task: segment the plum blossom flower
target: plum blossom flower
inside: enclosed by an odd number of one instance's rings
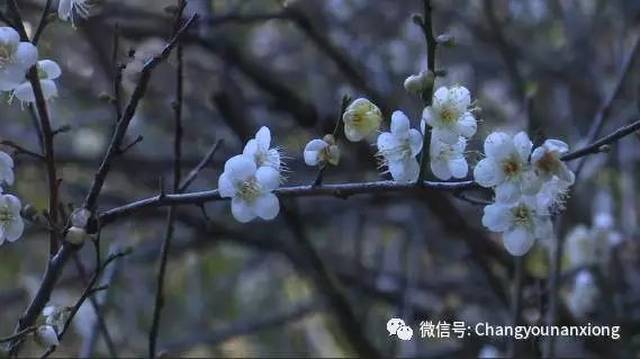
[[[508,252],[515,256],[521,256],[527,253],[534,243],[535,239],[542,239],[551,237],[553,233],[552,225],[548,211],[544,208],[538,208],[535,196],[522,196],[516,203],[508,204],[499,202],[489,205],[484,208],[484,214],[482,218],[482,224],[490,230],[494,232],[503,232],[503,242]]]
[[[541,184],[535,179],[535,175],[529,169],[528,159],[533,145],[525,132],[520,132],[513,137],[501,132],[493,132],[485,139],[484,148],[486,157],[477,164],[474,170],[474,176],[477,183],[481,186],[489,188],[495,186],[496,200],[500,202],[513,203],[523,194],[532,194],[537,192]]]
[[[470,91],[463,86],[456,86],[449,88],[445,87],[441,87],[434,93],[433,98],[432,105],[425,108],[422,117],[422,128],[426,124],[433,128],[432,133],[442,141],[449,144],[455,144],[459,140],[459,136],[469,138],[475,134],[477,129],[477,123],[475,117],[469,110],[471,104]]]
[[[468,164],[464,156],[464,152],[466,147],[466,139],[460,135],[458,142],[452,145],[441,141],[437,138],[432,137],[430,145],[430,166],[433,173],[436,177],[442,180],[448,180],[452,177],[457,178],[464,178],[468,172]]]
[[[35,338],[38,343],[44,347],[49,348],[49,347],[58,346],[59,342],[58,335],[55,330],[51,325],[42,325],[37,328],[35,334]]]
[[[263,125],[258,131],[253,139],[249,140],[245,146],[242,154],[254,159],[254,160],[257,167],[269,166],[279,172],[283,164],[281,162],[281,154],[277,148],[270,148],[271,144],[271,134],[269,128]]]
[[[596,240],[589,229],[585,225],[581,224],[571,230],[566,236],[564,245],[567,263],[570,269],[594,264],[597,262],[597,254],[598,250]]]
[[[11,186],[14,182],[14,173],[13,171],[14,163],[11,157],[6,153],[0,150],[0,195],[2,192],[2,186],[1,188],[2,183],[5,183]]]
[[[6,238],[10,242],[14,242],[22,235],[24,228],[24,223],[20,214],[22,207],[20,200],[16,197],[8,194],[0,195],[0,245],[2,245]]]
[[[36,63],[38,56],[37,48],[32,44],[28,42],[21,42],[18,34],[12,27],[0,27],[0,91],[9,91],[14,89],[24,81],[26,72]]]
[[[312,166],[318,166],[316,165],[324,166],[328,163],[335,166],[338,165],[340,158],[340,150],[336,143],[334,136],[329,134],[320,139],[313,139],[305,146],[304,153],[304,160],[307,165]]]
[[[58,8],[58,16],[61,20],[65,21],[69,21],[75,26],[76,22],[78,18],[86,19],[92,15],[92,11],[95,6],[99,3],[99,0],[60,0]]]
[[[531,156],[531,163],[534,170],[541,180],[546,181],[550,180],[553,176],[557,176],[561,180],[566,182],[570,185],[574,183],[575,179],[575,175],[561,159],[561,156],[569,152],[569,147],[565,142],[553,139],[547,139],[542,145],[534,150]]]
[[[584,318],[588,316],[595,306],[599,296],[599,291],[592,274],[587,270],[582,270],[576,275],[574,286],[566,299],[567,305],[568,308],[573,315],[578,318]]]
[[[387,167],[394,180],[400,182],[411,182],[416,181],[419,175],[420,168],[416,157],[422,149],[423,143],[423,138],[421,134],[418,130],[410,128],[410,122],[406,115],[400,111],[395,111],[392,115],[390,132],[385,132],[379,135],[377,140],[378,154],[382,159],[383,165]]]
[[[279,201],[273,191],[279,187],[279,180],[280,176],[278,171],[272,167],[268,166],[257,167],[253,158],[243,154],[230,158],[225,164],[223,174],[219,177],[218,186],[220,196],[224,198],[231,198],[231,204],[232,214],[236,220],[242,223],[248,222],[257,217],[267,220],[270,220],[276,217],[279,211]]]
[[[58,64],[51,60],[42,60],[37,63],[38,72],[43,95],[45,100],[48,100],[58,95],[57,84],[53,81],[61,75],[61,70]],[[30,82],[26,81],[21,84],[14,89],[13,96],[17,97],[22,103],[32,103],[36,101],[33,88]]]
[[[343,114],[344,130],[345,135],[348,140],[354,142],[360,141],[374,134],[380,127],[382,120],[382,114],[379,108],[370,101],[364,98],[358,98],[349,105]]]

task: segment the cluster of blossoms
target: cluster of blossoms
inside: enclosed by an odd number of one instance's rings
[[[18,33],[12,27],[0,27],[0,91],[9,92],[16,98],[23,103],[31,103],[35,102],[35,98],[34,91],[30,83],[26,78],[26,74],[31,67],[37,66],[42,92],[46,101],[58,95],[57,87],[54,80],[61,75],[61,70],[57,63],[51,60],[42,60],[38,61],[38,50],[32,43],[21,41]]]
[[[0,151],[0,246],[6,241],[12,242],[18,239],[22,235],[24,228],[24,223],[20,213],[22,208],[21,201],[14,195],[4,193],[2,185],[12,185],[14,181],[14,177],[13,168],[14,164],[12,158],[4,152]]]
[[[276,217],[279,212],[279,201],[273,191],[279,187],[283,165],[280,152],[277,148],[271,148],[271,133],[267,127],[261,127],[254,138],[248,141],[242,153],[231,158],[225,163],[224,170],[218,181],[218,188],[220,196],[224,198],[231,198],[231,207],[234,218],[240,222],[245,223],[259,217],[266,220],[270,220]]]
[[[502,232],[505,247],[512,254],[518,256],[526,254],[533,245],[536,239],[546,239],[554,235],[551,219],[552,210],[562,205],[563,198],[569,186],[573,184],[575,177],[560,157],[569,151],[568,145],[561,141],[552,139],[547,140],[532,152],[533,145],[526,133],[521,132],[513,136],[500,132],[494,132],[487,137],[484,144],[485,158],[478,163],[474,170],[475,181],[481,186],[495,189],[495,203],[485,207],[482,222],[485,227],[494,232]]]
[[[495,202],[485,207],[482,222],[489,230],[502,233],[505,247],[512,255],[521,256],[528,252],[537,238],[547,238],[553,235],[551,216],[554,209],[560,209],[564,196],[576,178],[560,158],[569,150],[568,145],[559,140],[549,139],[534,150],[533,144],[525,132],[520,132],[514,136],[501,132],[493,132],[486,139],[484,145],[485,157],[474,168],[474,179],[480,186],[493,189],[495,193]],[[468,177],[469,167],[465,154],[467,142],[477,131],[477,122],[469,90],[461,86],[438,88],[427,107],[423,110],[420,131],[411,127],[411,121],[401,110],[392,113],[389,132],[380,132],[383,116],[381,110],[369,100],[361,97],[348,105],[343,113],[342,120],[345,138],[354,143],[376,136],[377,154],[386,170],[396,182],[409,183],[417,181],[420,173],[420,166],[417,157],[423,149],[424,138],[430,130],[429,159],[432,174],[442,180]],[[246,222],[258,217],[271,220],[278,214],[279,202],[273,191],[279,187],[281,165],[279,151],[270,148],[271,137],[268,128],[264,127],[247,144],[242,154],[229,159],[219,180],[220,196],[232,198],[232,212],[237,221]],[[335,133],[311,140],[305,147],[303,154],[305,163],[310,166],[339,165],[340,152]]]

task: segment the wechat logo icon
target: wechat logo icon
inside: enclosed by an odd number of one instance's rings
[[[391,318],[387,323],[386,328],[390,336],[396,335],[401,340],[407,341],[411,339],[413,335],[413,331],[411,327],[407,326],[403,320],[399,318]]]

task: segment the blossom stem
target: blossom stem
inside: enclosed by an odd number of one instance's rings
[[[435,75],[436,72],[435,67],[437,44],[433,30],[432,12],[431,0],[422,0],[424,12],[422,19],[418,24],[424,33],[427,49],[427,62],[428,70]],[[425,128],[422,151],[420,157],[420,169],[417,183],[423,186],[426,174],[426,170],[428,157],[430,138],[430,132]],[[422,99],[425,106],[430,106],[432,102],[433,92],[434,86],[426,86],[422,94]]]
[[[342,124],[342,118],[347,108],[351,102],[351,98],[349,95],[345,94],[342,98],[341,106],[335,126],[332,134],[337,144],[337,141],[342,129],[344,128]],[[313,183],[314,186],[318,186],[322,184],[322,182],[328,163],[321,164],[321,166]]]

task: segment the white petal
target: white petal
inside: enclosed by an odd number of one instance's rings
[[[16,53],[16,60],[19,65],[25,70],[35,65],[37,61],[38,57],[38,51],[36,47],[32,44],[27,42],[21,42],[18,46]]]
[[[515,256],[521,256],[527,253],[533,245],[534,241],[534,237],[528,231],[521,227],[516,227],[514,230],[508,231],[503,234],[503,240],[505,247],[509,253]]]
[[[253,158],[258,152],[259,148],[258,143],[256,139],[250,139],[246,144],[243,150],[243,155],[249,156]]]
[[[329,145],[329,144],[322,140],[318,139],[314,139],[308,143],[305,147],[304,152],[304,160],[307,165],[312,166],[318,165],[319,161],[319,156],[320,152]]]
[[[24,228],[24,223],[21,217],[19,215],[10,222],[8,223],[5,229],[4,234],[9,242],[14,242],[22,236]]]
[[[236,188],[233,182],[231,181],[227,172],[223,172],[225,173],[222,173],[218,180],[218,189],[220,196],[224,198],[229,197],[233,197],[236,193]]]
[[[58,93],[57,86],[54,81],[50,80],[41,80],[41,87],[43,95],[46,101],[54,97],[57,97]]]
[[[252,158],[248,156],[242,155],[237,155],[232,157],[225,163],[224,172],[229,174],[229,180],[233,182],[246,180],[249,177],[254,175],[256,171],[256,165]]]
[[[6,204],[11,212],[14,214],[19,214],[22,208],[22,205],[20,200],[15,196],[7,194],[8,195],[5,195],[1,196],[2,203]]]
[[[26,102],[31,103],[35,102],[35,97],[34,92],[30,83],[28,82],[24,82],[15,88],[13,95],[17,98],[22,102]]]
[[[20,37],[18,33],[11,27],[3,26],[5,27],[0,27],[0,43],[8,45],[14,45],[20,42]]]
[[[42,61],[38,61],[38,66],[41,70],[45,72],[47,76],[46,78],[50,80],[52,80],[58,78],[61,74],[61,69],[57,63],[51,60],[40,60]]]
[[[280,176],[279,172],[272,167],[264,166],[258,169],[255,174],[258,184],[260,184],[262,191],[267,192],[271,191],[279,187],[280,180]]]
[[[461,113],[465,112],[471,103],[470,93],[468,89],[462,86],[453,86],[449,91],[449,101],[455,104],[455,108]]]
[[[561,155],[567,153],[569,150],[569,145],[564,142],[559,140],[553,139],[548,139],[544,142],[543,146],[548,149],[552,151],[556,152]]]
[[[415,129],[410,129],[409,132],[409,142],[411,150],[411,154],[412,156],[416,156],[421,152],[423,145],[423,137],[421,133],[417,130]]]
[[[501,232],[506,231],[509,227],[511,223],[511,211],[510,206],[505,205],[500,203],[495,203],[484,207],[484,211],[482,219],[482,224],[487,228],[492,231],[497,232]]]
[[[505,133],[501,132],[492,132],[486,139],[484,145],[484,150],[487,157],[492,157],[498,159],[502,159],[512,154],[514,149],[513,141],[511,137]]]
[[[472,137],[476,133],[477,129],[477,122],[474,116],[470,112],[466,112],[462,117],[456,124],[456,129],[459,134],[467,138]]]
[[[560,180],[564,181],[571,185],[575,182],[575,174],[563,163],[561,163],[559,170],[556,174]]]
[[[467,176],[468,172],[468,163],[464,157],[460,157],[458,158],[453,158],[448,161],[448,167],[453,177],[458,178],[463,178]]]
[[[540,217],[535,220],[535,234],[536,238],[545,240],[553,238],[554,232],[553,225],[549,217],[545,216],[544,217]]]
[[[495,190],[496,200],[497,202],[508,203],[514,203],[520,198],[521,194],[520,184],[515,181],[506,181],[496,186]]]
[[[495,163],[492,159],[486,158],[478,163],[474,169],[474,179],[480,186],[485,187],[491,187],[495,186],[503,180],[503,176],[502,172],[498,169]]]
[[[259,148],[267,150],[270,146],[271,140],[271,134],[269,128],[265,126],[262,126],[258,131],[255,136],[256,141],[257,140]]]
[[[72,0],[60,0],[58,8],[58,15],[61,20],[68,21],[71,15],[72,4]]]
[[[278,215],[279,211],[279,201],[276,195],[272,193],[268,193],[256,199],[256,201],[254,204],[254,208],[256,215],[263,219],[268,220],[272,220]]]
[[[432,127],[433,127],[434,123],[434,117],[432,107],[429,107],[429,106],[424,108],[422,115],[421,126],[421,130],[424,135],[425,131],[425,125],[427,124]]]
[[[400,138],[404,138],[408,137],[408,133],[410,128],[410,122],[407,116],[401,111],[394,111],[392,115],[391,124],[391,133],[396,137]]]
[[[541,146],[534,149],[531,155],[531,162],[533,163],[537,162],[541,159],[543,158],[546,153],[547,149],[543,146]]]
[[[231,201],[231,205],[232,213],[233,217],[238,221],[242,223],[246,223],[254,219],[256,216],[253,209],[244,201],[238,197],[234,197]]]
[[[14,164],[12,159],[9,155],[4,152],[0,151],[0,182],[5,181],[9,185],[13,185],[14,181],[14,177],[13,168]]]
[[[393,161],[389,162],[389,171],[395,181],[405,183],[409,182],[413,182],[417,180],[419,173],[419,164],[415,158],[411,158],[400,161]]]
[[[532,170],[527,170],[522,173],[521,186],[522,192],[525,194],[531,195],[535,194],[540,191],[543,183],[543,179],[539,176]]]
[[[433,104],[436,106],[441,106],[441,105],[449,100],[449,89],[446,87],[439,87],[435,92],[433,96]]]
[[[392,134],[388,132],[384,132],[379,135],[377,141],[377,146],[379,151],[384,155],[387,160],[392,161],[397,161],[402,159],[403,154],[399,151],[395,151],[394,149],[401,145],[400,144],[399,140]]]
[[[525,132],[520,132],[514,136],[513,143],[522,161],[528,161],[530,156],[533,145],[528,136]]]
[[[449,128],[434,128],[432,131],[432,136],[434,136],[439,140],[445,143],[450,144],[456,144],[459,139],[459,134],[451,129]]]
[[[442,180],[449,180],[452,176],[452,174],[446,161],[432,158],[430,162],[430,166],[433,174],[438,178]]]

